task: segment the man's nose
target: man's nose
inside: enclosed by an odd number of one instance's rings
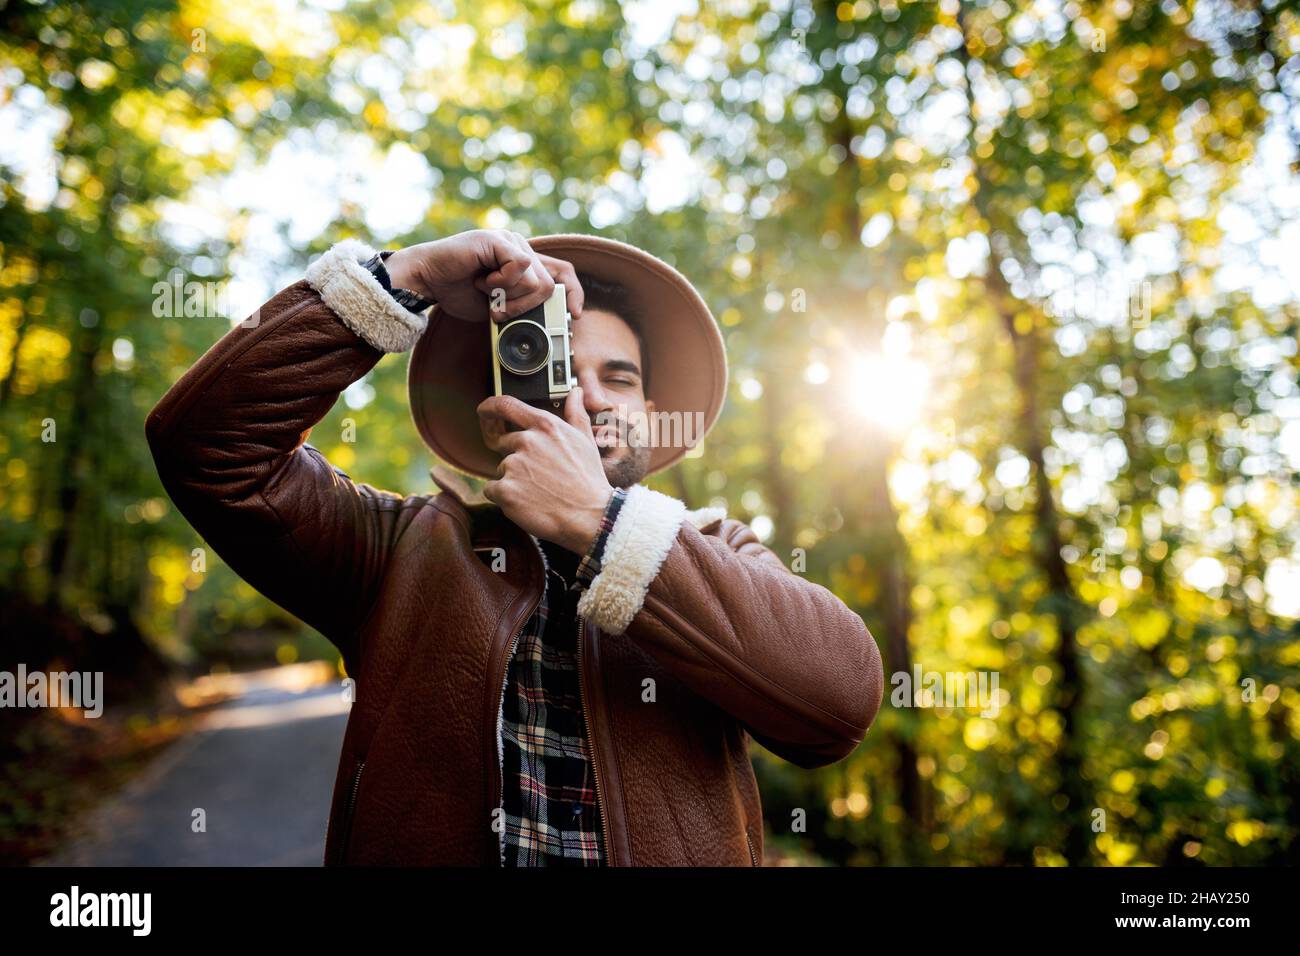
[[[592,418],[612,408],[612,404],[601,386],[598,375],[593,372],[580,373],[578,375],[578,383],[583,389],[584,408]]]

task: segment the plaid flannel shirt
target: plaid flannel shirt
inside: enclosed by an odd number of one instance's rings
[[[603,858],[600,817],[582,706],[577,660],[576,596],[570,589],[568,580],[556,567],[566,563],[556,548],[542,544],[548,556],[545,592],[537,609],[520,634],[509,665],[502,711],[504,861],[505,866],[600,865]]]
[[[509,666],[502,708],[503,862],[506,866],[601,866],[605,859],[594,772],[583,714],[577,652],[577,602],[581,592],[598,572],[605,541],[622,504],[624,492],[618,488],[611,497],[594,544],[579,563],[576,555],[543,541],[547,583],[539,606],[520,634]]]

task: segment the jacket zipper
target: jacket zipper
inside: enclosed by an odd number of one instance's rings
[[[335,864],[341,864],[345,862],[361,778],[366,762],[363,758],[358,764],[353,773],[351,788],[345,806],[340,828],[339,845],[335,855]]]
[[[582,665],[582,655],[584,643],[585,620],[579,617],[577,648],[577,657],[580,691],[580,707],[591,757],[603,844],[607,862],[612,866],[613,854],[608,838],[607,819],[609,807],[604,798],[601,787],[598,760],[598,748],[591,733],[591,725],[588,718],[587,705],[588,696],[586,686],[585,671]]]
[[[758,864],[750,836],[746,827],[745,835],[746,835],[747,848],[749,853],[751,866],[757,868]]]

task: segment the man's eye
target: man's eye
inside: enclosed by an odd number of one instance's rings
[[[621,386],[627,386],[629,387],[633,385],[631,381],[621,378],[617,378],[608,380],[610,384]]]

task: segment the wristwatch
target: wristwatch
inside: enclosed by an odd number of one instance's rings
[[[436,302],[424,298],[411,290],[399,288],[393,288],[389,274],[384,263],[395,250],[382,250],[368,260],[364,265],[376,278],[384,289],[402,306],[415,313],[423,313],[433,306]]]

